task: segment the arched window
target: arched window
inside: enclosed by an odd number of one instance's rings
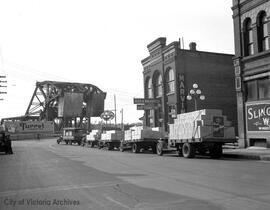
[[[254,49],[253,36],[253,32],[251,24],[251,19],[249,18],[245,20],[244,29],[244,42],[245,52],[245,56],[252,55],[254,54]]]
[[[269,42],[268,33],[267,18],[266,14],[264,11],[260,13],[257,20],[258,21],[257,23],[258,41],[258,46],[259,52],[265,51],[269,49]]]
[[[153,98],[152,83],[152,79],[150,78],[148,78],[146,84],[146,97],[149,98]]]
[[[169,68],[166,73],[165,82],[166,80],[166,91],[167,95],[169,93],[173,93],[175,90],[174,86],[175,88],[174,80],[175,80],[174,76],[174,72],[173,69]]]
[[[154,89],[155,97],[161,97],[162,95],[162,78],[161,74],[157,74],[159,75],[156,75],[154,85]]]

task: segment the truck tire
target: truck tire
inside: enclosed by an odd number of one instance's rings
[[[158,142],[156,145],[156,151],[157,155],[162,156],[163,154],[163,147],[161,142]]]
[[[184,143],[182,149],[182,153],[185,158],[194,158],[195,156],[195,148],[193,144],[188,143]]]
[[[65,140],[65,143],[68,144],[68,142],[69,141]]]
[[[223,144],[214,144],[214,146],[209,149],[209,151],[211,158],[217,159],[221,158],[222,154],[223,154],[222,145]]]
[[[132,152],[135,153],[139,153],[140,149],[138,144],[136,143],[135,142],[132,146]]]

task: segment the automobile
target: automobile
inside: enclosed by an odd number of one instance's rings
[[[11,143],[10,136],[7,132],[3,131],[0,131],[0,152],[5,152],[5,154],[13,154],[12,146]]]
[[[68,128],[63,128],[63,134],[57,139],[57,143],[60,144],[62,142],[66,142],[64,143],[72,145],[74,143],[78,143],[76,144],[80,145],[85,141],[86,135],[86,130],[82,128],[66,127]]]

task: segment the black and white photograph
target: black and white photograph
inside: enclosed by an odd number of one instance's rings
[[[0,210],[270,210],[270,6],[270,0],[98,0],[0,0]]]

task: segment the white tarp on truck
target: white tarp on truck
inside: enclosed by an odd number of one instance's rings
[[[232,128],[231,122],[227,120],[226,116],[222,115],[222,110],[214,109],[205,109],[187,113],[178,114],[176,119],[174,119],[174,123],[169,125],[169,139],[187,139],[210,138],[224,138],[231,139],[235,138],[235,131],[233,126]]]
[[[132,127],[128,130],[125,131],[125,141],[143,140],[144,139],[162,139],[166,136],[166,132],[160,128],[154,128],[139,126],[135,126],[133,127]]]

